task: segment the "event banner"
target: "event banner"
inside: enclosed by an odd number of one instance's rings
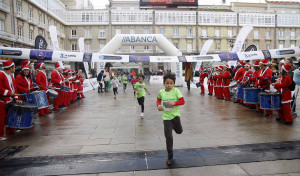
[[[300,46],[293,48],[276,49],[257,51],[244,52],[230,53],[217,54],[200,56],[201,55],[187,56],[146,56],[124,55],[111,55],[95,53],[71,52],[62,51],[42,50],[30,49],[22,48],[0,47],[0,57],[7,58],[26,59],[30,59],[42,61],[44,60],[55,61],[84,62],[82,61],[101,62],[196,62],[200,61],[205,62],[226,61],[249,60],[269,59],[274,58],[285,58],[295,56],[297,57],[300,56]]]
[[[207,40],[204,44],[200,53],[201,56],[202,54],[202,56],[207,54],[209,50],[209,49],[213,43],[213,40],[209,39],[210,40]],[[195,71],[199,71],[200,68],[203,61],[198,61],[196,67],[195,66]]]

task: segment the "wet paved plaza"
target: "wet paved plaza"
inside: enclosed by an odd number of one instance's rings
[[[165,150],[165,139],[163,131],[163,126],[161,114],[156,107],[156,98],[158,91],[164,87],[158,84],[146,85],[151,95],[147,95],[145,102],[145,110],[144,119],[140,119],[140,108],[137,101],[133,96],[133,91],[131,85],[124,94],[121,86],[116,100],[113,99],[113,94],[112,90],[106,93],[99,93],[95,90],[86,93],[86,98],[77,102],[60,112],[53,113],[47,116],[37,118],[33,128],[8,136],[8,140],[4,142],[0,142],[1,148],[12,146],[28,146],[28,147],[9,158],[18,158],[44,156],[53,156],[132,152],[156,151]],[[186,102],[186,105],[180,107],[183,132],[181,135],[174,135],[174,149],[184,149],[225,146],[262,143],[285,141],[300,141],[300,123],[299,118],[295,119],[294,124],[289,126],[276,122],[277,111],[272,118],[267,118],[251,109],[238,104],[223,101],[207,95],[203,96],[199,94],[199,89],[193,89],[189,92],[186,88],[180,88]],[[243,164],[235,165],[222,165],[191,168],[152,171],[154,175],[175,175],[193,175],[192,172],[196,173],[206,170],[206,167],[217,167],[222,175],[226,175],[227,171],[233,174],[232,170],[237,172],[235,175],[253,175],[255,172],[255,163],[249,163],[253,165],[248,165],[243,168]],[[144,171],[133,172],[111,173],[108,175],[135,175]],[[283,173],[286,174],[290,171],[282,172],[267,173],[257,171],[256,175]],[[279,161],[269,161],[263,162],[267,165],[271,162],[284,162],[284,160]],[[290,160],[296,165],[300,163],[299,160]],[[213,172],[215,169],[207,168],[207,173]],[[297,99],[298,105],[300,105],[300,98]],[[300,108],[297,108],[297,113],[300,114]],[[297,169],[292,172],[300,172]],[[212,173],[203,175],[214,175]]]

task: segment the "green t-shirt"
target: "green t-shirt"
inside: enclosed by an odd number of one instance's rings
[[[123,76],[123,84],[127,84],[128,82],[127,76]]]
[[[179,108],[178,106],[171,106],[166,103],[169,101],[178,101],[179,99],[179,98],[183,97],[179,89],[175,88],[171,89],[173,90],[167,91],[164,89],[160,90],[158,96],[158,98],[162,100],[161,106],[162,104],[163,108],[162,115],[163,120],[171,120],[177,116],[180,117],[180,113]]]
[[[145,98],[146,95],[145,90],[146,86],[144,82],[142,83],[137,82],[134,87],[135,88],[137,92],[140,92],[136,95],[138,99],[139,98],[140,98],[144,96]]]

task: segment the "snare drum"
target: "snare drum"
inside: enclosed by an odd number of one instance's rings
[[[26,102],[32,103],[33,104],[37,106],[39,108],[37,109],[42,109],[47,107],[49,106],[48,103],[45,91],[36,91],[28,94]]]
[[[33,120],[35,115],[38,111],[38,107],[37,106],[30,103],[23,102],[22,104],[14,103],[10,103],[7,105],[8,109],[8,113],[6,121],[6,126],[9,127],[13,128],[24,129],[31,128],[33,125]]]
[[[258,92],[259,94],[260,89],[256,88],[245,88],[243,89],[244,93],[244,103],[251,104],[257,104],[259,101]]]
[[[243,100],[244,96],[243,90],[245,87],[246,86],[241,86],[241,85],[237,87],[236,99],[240,99]]]
[[[262,92],[258,94],[260,95],[259,96],[260,108],[263,109],[270,110],[274,110],[281,109],[281,93],[277,92]]]
[[[55,90],[48,89],[46,93],[47,95],[53,98],[55,98],[59,95],[58,94]]]
[[[62,86],[60,87],[61,91],[70,92],[70,88],[66,86]]]

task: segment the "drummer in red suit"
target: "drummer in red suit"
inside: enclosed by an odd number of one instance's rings
[[[72,74],[72,70],[68,70],[68,80],[70,91],[69,93],[68,91],[68,104],[69,106],[72,100],[73,92],[74,91],[73,88],[74,90],[72,79],[73,81]]]
[[[46,65],[42,62],[40,63],[38,63],[37,66],[38,71],[36,77],[36,83],[40,89],[40,90],[44,90],[46,93],[48,90],[48,86],[50,85],[47,79],[46,70]],[[39,109],[39,116],[42,116],[46,114],[44,113],[48,114],[50,113],[50,112],[48,107],[46,108]],[[48,96],[47,95],[48,104],[49,102],[50,97]]]
[[[229,91],[230,79],[231,75],[229,71],[227,70],[231,68],[229,66],[227,63],[227,66],[226,64],[224,68],[223,66],[223,72],[222,76],[223,82],[222,84],[224,97],[225,101],[230,101],[230,89]]]
[[[242,77],[244,75],[245,71],[244,66],[243,68],[244,62],[242,61],[238,61],[237,66],[236,68],[238,69],[235,73],[235,75],[233,79],[234,80],[236,80],[238,84],[240,84],[239,81],[240,77]],[[236,99],[235,103],[241,103],[243,102],[239,99]]]
[[[4,129],[7,116],[7,113],[6,104],[14,100],[18,103],[22,103],[22,102],[16,94],[16,88],[12,74],[13,73],[15,72],[15,66],[13,61],[9,60],[4,62],[3,63],[3,71],[0,71],[0,119],[0,140],[2,141],[7,139],[4,136]],[[6,134],[12,133],[16,131],[16,130],[12,128],[6,127]]]
[[[29,66],[24,66],[23,68],[22,66],[22,71],[20,73],[15,79],[15,85],[17,89],[17,91],[15,91],[19,94],[29,93],[34,89],[33,86],[30,76],[30,70]]]
[[[204,80],[208,75],[208,74],[204,72],[204,68],[202,66],[200,69],[201,74],[200,72],[199,80],[201,87],[201,93],[199,94],[204,95],[205,91],[204,86]]]
[[[57,97],[53,99],[53,107],[54,105],[53,111],[57,111],[59,108],[59,106],[62,100],[62,92],[60,88],[60,86],[61,86],[63,82],[63,78],[61,76],[62,71],[63,67],[64,66],[60,65],[57,61],[55,64],[55,70],[52,71],[51,75],[51,79],[52,85],[58,93],[58,95]]]
[[[83,94],[83,85],[84,79],[82,75],[82,70],[80,69],[78,69],[77,80],[79,80],[78,87],[78,97],[81,98],[85,98],[85,96]]]
[[[244,70],[245,70],[244,74],[238,79],[238,82],[241,84],[239,85],[248,86],[249,81],[249,77],[250,73],[252,76],[253,72],[250,70],[251,66],[249,63],[246,63],[244,66]],[[242,100],[241,98],[240,103],[243,103],[243,99]]]
[[[67,80],[68,80],[68,69],[64,68],[63,71],[63,77],[65,81],[64,84],[64,86],[69,87],[69,84]],[[63,91],[63,98],[62,105],[67,106],[68,104],[67,100],[68,94],[68,92],[67,91]]]
[[[73,88],[73,93],[72,98],[73,102],[75,102],[77,97],[77,93],[78,87],[77,83],[76,74],[74,70],[72,70],[72,74],[73,80],[72,78]],[[79,83],[79,80],[78,81]]]
[[[280,121],[284,120],[287,125],[291,124],[293,123],[293,119],[291,113],[291,105],[290,105],[292,101],[291,95],[291,91],[289,88],[289,87],[292,83],[292,81],[291,77],[288,73],[289,71],[293,69],[290,65],[283,65],[281,69],[281,76],[276,83],[273,83],[274,87],[280,92],[282,93],[282,100],[281,105],[282,103],[282,109],[279,109],[278,112],[278,118],[275,120]]]
[[[261,71],[257,79],[258,79],[258,84],[259,88],[262,88],[265,92],[269,92],[270,91],[270,87],[272,75],[273,74],[272,70],[268,67],[268,61],[267,59],[263,59],[260,61]],[[272,110],[266,110],[265,118],[266,117],[271,117],[273,113]]]
[[[222,75],[223,75],[222,70],[223,70],[223,66],[218,66],[220,67],[216,67],[218,68],[218,72],[216,76],[215,75],[216,79],[217,79],[216,84],[217,89],[216,89],[218,93],[217,94],[217,98],[219,99],[223,99],[223,91],[222,84],[223,80]]]
[[[209,94],[208,95],[212,96],[213,94],[213,88],[214,90],[213,83],[213,78],[212,74],[213,72],[213,68],[209,68],[208,71],[208,77],[207,75],[208,80],[207,81]]]
[[[217,83],[217,79],[216,75],[218,74],[217,70],[218,72],[218,67],[215,67],[214,69],[213,78],[214,82],[213,80],[213,84],[215,95],[215,97],[218,97],[218,92]]]
[[[249,77],[249,81],[250,87],[258,87],[258,79],[257,79],[259,76],[261,71],[260,68],[260,63],[259,61],[255,61],[252,66],[253,66],[254,70],[253,74],[250,74]],[[261,108],[260,110],[260,105],[258,104],[256,105],[257,109],[257,112],[264,113],[264,112]]]

